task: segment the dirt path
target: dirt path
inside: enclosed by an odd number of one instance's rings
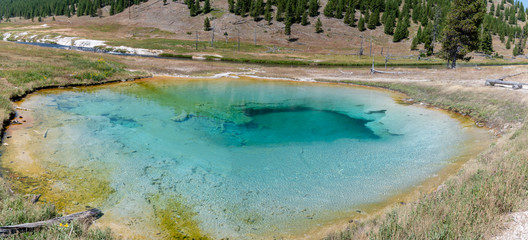
[[[504,232],[492,239],[495,240],[514,240],[518,239],[520,240],[528,238],[528,210],[523,212],[518,212],[510,214],[507,219],[510,221],[505,224],[506,228]]]

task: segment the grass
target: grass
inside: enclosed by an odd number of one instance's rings
[[[14,112],[12,104],[12,100],[18,99],[37,89],[51,87],[95,84],[124,79],[135,78],[146,74],[138,72],[133,73],[125,70],[125,65],[113,60],[103,58],[97,54],[80,53],[22,45],[0,41],[0,91],[0,129],[4,129],[8,121]],[[29,198],[18,193],[11,193],[5,179],[0,177],[0,226],[32,222],[49,219],[59,215],[54,206],[47,203],[31,204]],[[87,223],[74,222],[67,227],[53,226],[34,232],[22,233],[7,237],[7,239],[113,239],[109,230],[89,229]]]
[[[8,184],[0,177],[0,226],[4,226],[32,222],[47,220],[59,216],[56,211],[53,205],[45,204],[32,204],[29,196],[24,196],[19,194],[11,193]],[[75,221],[62,226],[58,224],[43,228],[39,231],[31,232],[19,233],[12,235],[2,237],[5,239],[36,239],[87,239],[85,240],[97,239],[101,240],[105,239],[114,239],[109,229],[102,230],[100,229],[88,229],[89,223],[79,222]]]
[[[4,120],[8,119],[13,112],[11,100],[21,97],[34,90],[45,87],[91,84],[101,83],[115,80],[132,78],[146,74],[140,73],[132,73],[125,70],[125,66],[117,62],[105,59],[112,56],[104,56],[104,58],[99,55],[89,54],[28,46],[4,42],[0,42],[0,47],[2,50],[0,53],[0,84],[2,84],[0,91],[0,119]],[[3,129],[5,123],[0,123],[0,129]]]
[[[135,48],[140,48],[158,50],[169,50],[173,52],[181,53],[196,52],[196,40],[182,40],[162,38],[147,38],[143,39],[131,38],[127,39],[111,40],[107,42],[108,45],[115,46],[120,46],[122,45]],[[209,32],[200,32],[200,38],[203,39],[198,41],[198,50],[201,52],[205,51],[208,52],[224,51],[226,50],[233,51],[237,50],[237,43],[232,41],[227,42],[223,41],[225,38],[218,33],[215,34],[217,39],[214,43],[214,48],[210,46],[210,41],[203,41],[204,33],[209,40],[211,33]],[[267,50],[266,46],[250,44],[241,42],[240,47],[240,51],[245,52],[263,52]],[[193,32],[189,38],[194,38],[195,36]]]
[[[491,145],[487,151],[479,155],[477,159],[466,164],[457,176],[453,177],[432,193],[425,194],[416,201],[394,209],[389,212],[364,221],[356,221],[345,230],[328,236],[327,240],[346,239],[475,239],[488,238],[496,234],[505,215],[521,208],[528,196],[528,163],[525,159],[528,155],[528,125],[525,121],[528,114],[528,107],[510,94],[493,92],[485,93],[471,90],[453,91],[438,87],[414,84],[386,83],[366,83],[354,82],[358,84],[376,86],[404,92],[414,99],[472,116],[486,124],[501,130],[503,126],[522,123],[522,127],[507,135],[506,141],[499,141]]]

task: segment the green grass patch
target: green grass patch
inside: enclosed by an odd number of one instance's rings
[[[122,25],[118,24],[103,24],[99,25],[87,25],[79,26],[79,28],[86,29],[91,31],[106,32],[117,32],[120,28],[124,27]]]
[[[196,40],[182,40],[161,38],[145,39],[129,39],[121,40],[111,40],[107,42],[108,45],[115,46],[122,46],[120,45],[136,48],[140,48],[156,50],[169,50],[178,53],[196,52]],[[230,42],[221,41],[224,37],[217,33],[216,34],[217,41],[214,42],[214,47],[210,47],[210,41],[198,41],[198,51],[214,52],[218,50],[226,50],[233,51],[237,50],[238,46],[236,42]],[[241,43],[240,50],[244,52],[263,52],[267,50],[265,46],[249,44],[247,43]],[[208,38],[212,37],[210,32],[204,33],[200,31],[200,36],[202,39],[206,36]]]

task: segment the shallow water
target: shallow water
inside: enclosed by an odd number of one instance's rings
[[[17,129],[12,141],[19,136],[25,142],[4,150],[3,165],[10,172],[29,176],[32,193],[43,193],[43,199],[58,202],[59,207],[69,211],[81,209],[86,205],[101,208],[106,214],[102,220],[112,227],[118,222],[127,226],[134,235],[146,238],[208,235],[215,238],[243,239],[295,235],[353,215],[356,208],[370,204],[379,203],[422,183],[450,164],[455,156],[462,154],[467,143],[473,141],[476,129],[464,126],[461,122],[441,112],[414,106],[397,104],[390,93],[341,85],[251,80],[191,80],[157,79],[105,86],[60,91],[54,90],[34,94],[22,103],[22,107],[33,109],[31,127]],[[17,167],[21,162],[5,162],[21,158],[22,154],[36,160],[31,162],[38,170]]]

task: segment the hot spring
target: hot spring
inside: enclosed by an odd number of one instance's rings
[[[2,154],[3,175],[11,178],[19,191],[42,195],[42,199],[53,203],[66,212],[81,211],[88,207],[97,207],[105,213],[98,225],[111,227],[119,234],[136,238],[176,238],[181,236],[242,239],[295,236],[370,212],[368,206],[379,204],[419,186],[452,165],[484,136],[486,131],[472,127],[442,112],[417,106],[398,104],[393,93],[384,91],[333,84],[308,83],[243,79],[175,79],[165,78],[84,88],[41,91],[30,96],[19,105],[32,111],[20,113],[27,122],[10,128]]]

